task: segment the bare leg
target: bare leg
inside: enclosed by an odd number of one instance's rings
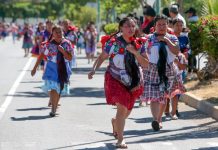
[[[94,54],[91,54],[91,61],[94,61]]]
[[[118,136],[117,135],[118,141],[118,143],[122,143],[123,139],[123,135],[125,123],[125,120],[128,115],[127,114],[128,111],[126,107],[118,103],[116,103],[117,108],[116,119],[116,125]]]
[[[113,135],[117,140],[117,135],[118,137],[117,132],[117,124],[116,120],[118,120],[116,118],[112,118],[111,123],[112,121],[113,131]],[[127,110],[127,112],[125,116],[126,116],[125,119],[127,119],[131,112],[131,110]]]
[[[52,104],[52,113],[54,113],[55,115],[56,112],[59,99],[60,96],[59,95],[55,90],[52,90],[50,94],[50,96]]]
[[[165,111],[165,114],[169,113],[170,105],[170,99],[167,99]]]
[[[91,54],[87,53],[88,65],[90,62],[90,55]]]
[[[52,106],[52,102],[50,94],[50,92],[48,92],[49,98],[49,100],[48,107]]]
[[[24,52],[25,54],[24,57],[28,56],[27,55],[27,49],[25,47]]]
[[[177,96],[175,96],[174,98],[173,96],[172,103],[172,112],[171,110],[172,119],[174,119],[175,120],[179,118],[176,116],[176,113],[178,102]]]
[[[159,106],[158,120],[160,128],[162,128],[162,116],[164,111],[166,107],[166,104],[164,104],[160,103]]]
[[[151,102],[150,107],[153,118],[153,120],[158,121],[159,107],[159,103],[157,102]]]

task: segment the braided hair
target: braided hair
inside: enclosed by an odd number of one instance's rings
[[[157,64],[158,72],[160,80],[160,82],[159,84],[165,83],[164,84],[165,87],[164,90],[167,90],[168,84],[168,77],[166,75],[166,66],[170,67],[169,66],[167,63],[167,56],[168,54],[166,48],[166,42],[160,41],[159,44],[160,44],[159,49],[159,58]],[[162,19],[167,21],[167,20],[166,16],[162,15],[157,15],[155,18],[155,23],[156,25],[157,21],[162,20]],[[160,36],[157,34],[155,34],[155,36]]]
[[[125,68],[127,72],[128,75],[130,76],[131,80],[130,79],[131,83],[129,86],[126,87],[130,90],[131,90],[135,87],[139,85],[140,81],[140,73],[138,65],[136,64],[136,60],[134,55],[131,52],[127,51],[126,50],[126,55],[124,56],[124,60]],[[123,26],[124,24],[125,23],[129,21],[135,21],[130,17],[126,17],[122,19],[119,23],[119,28]],[[134,42],[132,40],[131,44],[136,47]]]
[[[66,85],[69,81],[69,79],[66,67],[65,60],[63,54],[59,51],[58,50],[57,57],[57,64],[58,74],[58,78],[60,83],[60,87],[61,91],[63,90],[64,86],[65,83]],[[60,30],[62,31],[61,27],[55,25],[52,29],[52,34],[51,34],[49,39],[48,41],[58,46],[62,43],[58,43],[54,40],[52,38],[54,31],[59,30]]]

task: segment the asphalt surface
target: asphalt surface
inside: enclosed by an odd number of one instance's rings
[[[107,105],[105,101],[103,85],[104,85],[104,72],[106,68],[107,62],[104,63],[102,68],[98,71],[92,80],[88,80],[87,74],[90,69],[91,65],[87,63],[84,54],[77,56],[77,68],[72,69],[74,72],[71,78],[71,95],[62,97],[60,103],[61,105],[58,110],[59,116],[52,118],[49,116],[50,108],[47,106],[49,97],[41,91],[41,86],[43,85],[42,78],[42,71],[38,70],[37,74],[33,78],[30,74],[30,71],[33,66],[36,59],[31,57],[25,58],[23,56],[24,54],[21,48],[21,42],[17,42],[14,46],[11,41],[11,38],[7,38],[5,42],[0,41],[0,65],[1,69],[0,80],[0,150],[70,150],[74,149],[79,150],[114,150],[116,141],[111,134],[112,128],[110,120],[115,114],[116,110],[114,106]],[[138,101],[137,101],[132,113],[126,122],[125,133],[125,140],[128,145],[128,149],[133,150],[218,150],[218,122],[210,117],[188,106],[181,102],[179,104],[179,110],[182,116],[179,120],[164,121],[162,130],[158,132],[154,132],[151,128],[151,123],[152,119],[149,106],[145,107],[138,107]],[[26,65],[29,62],[30,66]]]

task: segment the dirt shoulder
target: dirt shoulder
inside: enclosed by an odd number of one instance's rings
[[[214,79],[209,82],[200,82],[197,80],[187,81],[189,82],[185,83],[185,88],[186,86],[187,91],[202,99],[203,100],[213,104],[217,106],[218,106],[218,79]]]

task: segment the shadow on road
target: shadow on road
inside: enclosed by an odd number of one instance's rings
[[[154,142],[163,141],[187,140],[192,139],[217,138],[218,136],[218,127],[214,125],[214,126],[210,124],[216,123],[216,121],[211,121],[211,122],[204,124],[203,124],[196,126],[192,126],[184,127],[179,129],[173,130],[165,130],[163,129],[158,132],[156,132],[160,134],[160,136],[158,137],[153,137],[155,138],[148,137],[150,138],[145,138],[145,139],[133,142],[129,142],[132,143],[150,143]],[[161,136],[161,134],[165,133],[167,132],[171,134]],[[128,131],[124,133],[127,135],[133,131]],[[178,132],[182,132],[183,133],[178,133]],[[135,132],[132,133],[135,134]],[[208,126],[209,125],[211,126]]]
[[[35,110],[33,111],[37,110],[35,111],[42,110],[46,110],[51,108],[45,107],[40,107],[38,108],[27,108],[21,109],[17,109],[17,111],[32,111]]]
[[[102,88],[85,87],[80,87],[82,88],[76,88],[70,89],[70,95],[62,95],[62,97],[86,97],[91,98],[89,97],[98,98],[103,98],[105,97],[104,93],[104,89]],[[12,95],[4,95],[6,96],[23,97],[34,97],[45,98],[49,96],[47,94],[43,92],[38,92],[26,91],[24,92],[16,92],[16,94]]]
[[[19,83],[32,83],[30,84],[35,83],[43,83],[43,81],[23,81]]]
[[[31,116],[16,118],[18,117],[11,117],[11,120],[14,121],[21,121],[34,120],[39,120],[51,118],[49,115],[45,115],[47,116]]]
[[[106,101],[105,103],[98,103],[86,104],[89,106],[94,106],[103,105],[107,105]]]
[[[218,150],[218,147],[206,147],[204,148],[192,149],[193,150]]]
[[[181,117],[178,119],[183,120],[189,120],[202,119],[209,118],[209,116],[197,110],[192,110],[194,111],[190,111],[180,112]],[[148,123],[153,121],[153,118],[151,117],[147,117],[143,118],[127,118],[134,121],[137,123]],[[164,114],[162,119],[164,123],[166,121],[168,121],[164,118],[166,118]],[[217,122],[215,121],[213,122],[211,123],[213,123]]]
[[[84,143],[78,144],[69,145],[60,147],[46,149],[49,150],[60,150],[70,148],[76,150],[109,150],[107,149],[111,150],[115,150],[116,149],[115,144],[111,143],[104,143],[107,142],[115,140],[113,139],[107,139],[109,140],[96,141]],[[106,145],[104,146],[94,147],[93,145],[99,146],[98,145],[99,143],[103,143]],[[90,146],[91,144],[92,148]]]
[[[48,95],[43,92],[37,92],[27,91],[25,92],[16,92],[16,94],[12,95],[5,95],[7,96],[22,97],[40,97],[41,98],[48,97]]]
[[[73,68],[72,70],[74,75],[75,74],[88,74],[91,70],[93,68],[87,67],[89,68]],[[95,74],[104,74],[106,70],[106,67],[102,67],[98,69]]]
[[[102,88],[84,87],[84,88],[83,87],[79,88],[76,88],[70,89],[70,92],[71,94],[63,97],[90,97],[88,98],[92,97],[97,98],[101,98],[105,97],[104,94],[104,89]]]

